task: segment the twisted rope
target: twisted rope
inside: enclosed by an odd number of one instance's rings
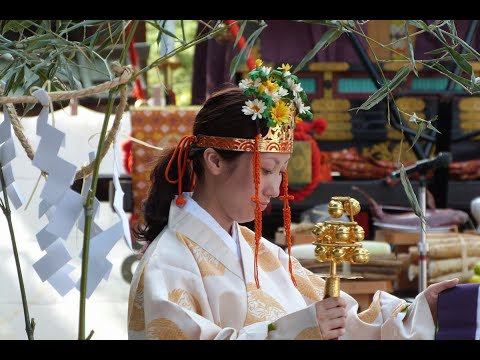
[[[131,66],[122,67],[119,63],[116,62],[112,63],[112,69],[119,77],[101,84],[83,89],[71,91],[61,91],[49,93],[50,101],[56,101],[69,100],[73,98],[79,98],[89,96],[112,89],[113,88],[128,82],[132,76],[134,72]],[[10,104],[31,103],[35,103],[39,102],[37,98],[33,96],[0,96],[0,104]]]
[[[133,74],[133,68],[130,66],[123,67],[118,63],[112,63],[112,70],[119,76],[111,81],[88,88],[75,91],[49,93],[51,101],[58,101],[88,96],[109,90],[117,86],[122,85],[129,81]],[[23,131],[23,126],[22,126],[15,108],[12,104],[19,103],[34,103],[39,102],[37,98],[33,96],[7,97],[0,96],[0,104],[5,104],[11,118],[11,121],[14,132],[25,151],[29,159],[33,160],[35,154],[28,140]],[[116,136],[127,102],[127,88],[124,86],[120,88],[120,101],[116,108],[114,122],[107,135],[104,146],[100,155],[100,161],[104,158]],[[75,180],[86,177],[92,173],[95,165],[95,159],[78,170],[75,176]],[[42,171],[43,176],[48,174]]]

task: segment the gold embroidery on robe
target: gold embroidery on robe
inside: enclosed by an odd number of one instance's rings
[[[188,247],[192,253],[199,267],[200,271],[202,277],[213,276],[220,276],[224,275],[225,269],[224,265],[217,260],[213,256],[187,237],[177,232],[177,237],[179,237]]]
[[[177,288],[172,291],[168,294],[169,301],[171,301],[179,305],[200,315],[202,315],[200,306],[199,302],[193,294],[185,290]]]
[[[276,255],[272,253],[269,249],[268,250],[262,242],[259,246],[258,257],[258,262],[259,266],[263,271],[267,272],[271,272],[276,270],[281,267],[281,265]],[[241,231],[243,236],[247,242],[254,252],[255,248],[255,233],[249,229],[245,227],[241,227]]]
[[[145,323],[143,307],[144,295],[144,277],[142,273],[137,286],[136,292],[131,294],[130,297],[128,306],[129,306],[128,312],[129,316],[128,326],[129,330],[136,331],[141,331],[145,330]]]
[[[371,304],[368,309],[358,314],[358,318],[363,321],[369,324],[372,324],[381,312],[381,308],[380,297],[376,296]]]
[[[147,338],[151,339],[172,340],[188,340],[188,339],[177,324],[169,319],[162,318],[160,319],[155,319],[149,323],[146,330]]]
[[[247,309],[247,314],[245,322],[245,326],[257,322],[269,320],[270,321],[274,321],[287,314],[283,307],[271,296],[262,290],[257,288],[255,283],[247,283],[247,296],[248,300]]]
[[[405,302],[400,304],[394,309],[390,315],[390,317],[394,317],[398,315],[401,312],[407,307],[408,307],[408,304]]]
[[[323,338],[318,327],[310,327],[301,331],[295,338],[295,340],[322,340]]]
[[[318,301],[322,299],[320,291],[315,286],[311,281],[308,275],[297,259],[292,258],[292,264],[293,272],[296,282],[297,286],[297,290],[304,296],[314,301]]]

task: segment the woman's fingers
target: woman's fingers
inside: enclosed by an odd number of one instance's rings
[[[316,304],[317,318],[322,335],[324,339],[333,339],[343,335],[345,331],[346,321],[346,301],[342,298],[328,298]]]
[[[317,318],[321,321],[326,321],[337,318],[346,316],[346,310],[345,308],[341,306],[336,306],[338,307],[326,309],[322,311],[318,311],[318,308],[317,311]]]
[[[324,333],[322,331],[323,338],[326,340],[336,339],[341,336],[345,334],[345,328],[340,328],[336,329],[328,330]]]

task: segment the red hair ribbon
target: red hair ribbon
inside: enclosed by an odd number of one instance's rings
[[[188,153],[191,145],[195,140],[195,135],[186,135],[181,138],[179,142],[175,148],[174,152],[167,165],[165,172],[165,177],[167,181],[171,184],[178,184],[178,196],[176,202],[176,204],[180,207],[184,206],[186,202],[182,194],[182,182],[183,176],[186,170],[187,164],[190,160],[188,158]],[[173,180],[169,178],[169,172],[175,158],[177,158],[178,179]]]

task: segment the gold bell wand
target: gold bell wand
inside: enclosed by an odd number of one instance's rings
[[[337,274],[337,263],[346,262],[357,264],[367,263],[369,258],[369,253],[363,246],[361,242],[364,238],[365,232],[363,228],[355,222],[353,217],[360,212],[360,204],[356,199],[345,196],[333,196],[328,204],[328,209],[329,215],[333,218],[339,218],[345,213],[349,215],[351,221],[339,221],[331,220],[316,224],[315,228],[312,232],[316,239],[312,244],[316,245],[315,250],[315,257],[318,262],[331,261],[329,274],[318,274],[326,279],[324,294],[324,298],[340,296],[340,278],[346,278],[350,279],[361,278],[361,276],[345,276]]]

